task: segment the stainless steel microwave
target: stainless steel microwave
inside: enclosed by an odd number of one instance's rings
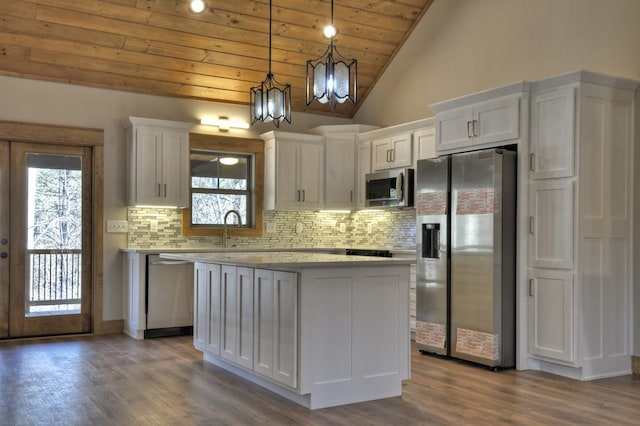
[[[365,207],[413,207],[414,195],[414,170],[410,168],[405,168],[401,169],[394,169],[380,172],[365,174]]]

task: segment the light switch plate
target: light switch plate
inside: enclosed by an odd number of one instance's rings
[[[125,220],[108,220],[107,223],[107,233],[127,233],[128,231],[128,222]]]

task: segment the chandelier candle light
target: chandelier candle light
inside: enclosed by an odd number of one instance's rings
[[[307,61],[306,74],[306,102],[308,106],[314,99],[321,103],[329,103],[331,109],[335,110],[336,104],[348,100],[355,104],[357,100],[357,60],[344,57],[338,51],[334,45],[334,38],[337,33],[333,24],[333,0],[331,0],[331,31],[325,30],[325,36],[330,37],[330,43],[326,51],[321,57]]]
[[[289,84],[282,84],[277,82],[273,76],[271,67],[272,57],[272,1],[270,0],[269,5],[269,69],[265,80],[258,86],[250,88],[250,104],[251,122],[252,126],[256,121],[269,122],[273,121],[275,127],[279,127],[280,123],[284,121],[291,123],[291,88]]]

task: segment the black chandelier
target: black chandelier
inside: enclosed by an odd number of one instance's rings
[[[269,122],[273,122],[276,127],[279,127],[280,123],[284,121],[291,123],[291,86],[288,84],[282,84],[276,81],[272,73],[271,65],[272,59],[272,1],[270,0],[269,5],[269,69],[265,80],[258,86],[250,88],[250,106],[251,122],[252,126],[256,121]]]
[[[327,102],[334,111],[337,103],[343,103],[348,100],[355,104],[357,100],[357,60],[343,57],[334,45],[334,37],[337,32],[333,24],[333,13],[334,7],[333,0],[331,0],[331,31],[324,34],[330,38],[330,43],[326,51],[321,57],[307,61],[306,74],[306,104],[309,105],[314,99],[323,104]]]

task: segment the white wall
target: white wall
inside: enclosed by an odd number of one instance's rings
[[[0,77],[0,91],[3,99],[0,103],[0,120],[103,129],[105,149],[104,204],[104,219],[127,219],[127,210],[125,204],[125,137],[123,126],[128,116],[134,116],[194,122],[205,115],[216,117],[223,115],[235,119],[248,119],[248,107],[182,99],[161,97],[8,77]],[[119,249],[127,244],[126,234],[104,234],[104,308],[103,320],[122,319],[122,276]],[[292,125],[284,124],[279,129],[300,132],[319,125],[347,123],[351,121],[313,114],[293,113]],[[257,138],[259,134],[275,128],[261,123],[246,131],[232,130],[224,135]],[[202,133],[218,131],[199,126],[192,131]]]
[[[392,63],[359,108],[354,121],[363,124],[392,125],[433,116],[427,105],[445,100],[523,80],[536,80],[580,69],[640,80],[640,0],[435,0]]]

